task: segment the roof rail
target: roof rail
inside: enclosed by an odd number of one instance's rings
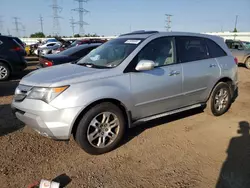
[[[122,36],[130,35],[141,34],[151,34],[160,33],[157,31],[152,31],[138,30],[139,31],[135,31],[128,33],[119,35]]]

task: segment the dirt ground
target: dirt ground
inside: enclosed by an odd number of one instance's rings
[[[39,135],[16,120],[11,113],[10,106],[14,90],[22,74],[14,77],[10,82],[0,82],[0,188],[23,188],[37,180],[44,179],[53,179],[59,176],[61,182],[69,179],[67,187],[71,188],[86,187],[152,187],[205,188],[216,187],[217,183],[223,182],[226,188],[239,188],[250,187],[250,138],[249,133],[250,111],[250,71],[240,66],[239,71],[239,96],[228,113],[220,117],[212,117],[198,109],[147,123],[128,131],[121,146],[109,153],[99,156],[91,156],[80,149],[72,138],[69,143],[54,141]],[[31,61],[29,69],[37,63]]]

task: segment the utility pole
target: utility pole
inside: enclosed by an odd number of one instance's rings
[[[237,14],[236,16],[235,23],[235,27],[234,29],[236,32],[237,28],[238,16]]]
[[[16,33],[16,37],[17,35],[19,38],[20,34],[19,32],[20,30],[19,26],[21,23],[17,20],[21,20],[20,19],[19,17],[13,17],[14,21],[14,23],[15,29],[14,29]]]
[[[236,15],[235,24],[234,33],[235,31],[234,37],[234,41],[236,37],[236,33],[238,30],[237,29],[238,15]]]
[[[39,20],[41,28],[41,32],[44,33],[43,28],[43,18],[40,14]]]
[[[166,18],[167,17],[165,29],[166,27],[167,31],[170,31],[171,27],[171,17],[174,15],[169,14],[165,14]]]
[[[79,16],[79,21],[75,23],[79,25],[79,32],[80,36],[82,34],[83,36],[84,32],[84,25],[88,25],[89,24],[84,21],[83,20],[84,13],[85,14],[89,13],[89,11],[83,8],[83,3],[85,3],[89,1],[90,0],[74,0],[77,1],[79,3],[79,7],[75,9],[72,9],[72,11],[74,11],[78,12]]]
[[[63,17],[59,16],[59,12],[63,11],[62,10],[62,9],[59,5],[58,7],[58,3],[57,0],[53,0],[53,5],[51,6],[53,11],[53,35],[58,36],[60,32],[60,24],[59,19]]]
[[[75,24],[74,19],[75,18],[71,17],[70,22],[72,30],[73,36],[74,38],[75,32]]]
[[[26,35],[26,29],[25,25],[21,24],[23,33],[23,37],[27,36]]]

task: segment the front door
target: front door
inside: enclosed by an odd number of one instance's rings
[[[132,111],[133,117],[135,119],[137,119],[157,114],[175,109],[181,107],[180,99],[182,95],[182,69],[181,64],[176,64],[175,51],[175,43],[173,37],[164,37],[153,40],[149,43],[139,52],[134,61],[136,61],[135,65],[141,60],[150,60],[155,62],[155,67],[153,70],[136,72],[135,70],[130,73],[131,83],[131,89],[134,99],[134,107]]]

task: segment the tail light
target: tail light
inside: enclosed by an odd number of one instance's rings
[[[50,61],[45,61],[44,63],[47,67],[52,66],[53,66],[53,63]]]
[[[12,48],[12,51],[19,51],[24,50],[20,47],[16,47]]]
[[[235,56],[234,60],[236,64],[238,64],[238,60]]]
[[[48,67],[53,66],[53,62],[46,59],[40,57],[39,59],[40,63],[44,65],[44,67]]]

